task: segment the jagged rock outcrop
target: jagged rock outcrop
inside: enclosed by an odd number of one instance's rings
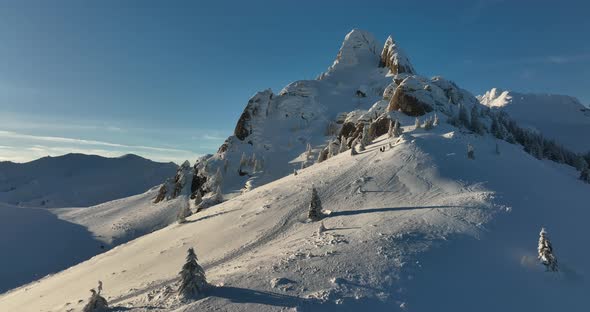
[[[388,111],[400,111],[410,116],[421,116],[434,110],[434,99],[430,94],[432,91],[432,87],[424,81],[414,76],[412,76],[403,80],[402,82],[395,91],[393,96],[390,101],[388,108]]]
[[[388,132],[389,126],[390,121],[389,114],[385,113],[381,115],[373,122],[372,122],[369,129],[369,133],[370,133],[372,137],[377,137],[385,134]]]
[[[234,131],[234,135],[239,139],[243,141],[252,133],[253,129],[252,124],[252,120],[258,117],[263,116],[268,116],[268,111],[269,105],[273,97],[273,93],[270,89],[264,90],[266,91],[259,92],[255,95],[249,100],[247,105],[240,117],[237,123]]]
[[[168,180],[161,186],[157,195],[155,199],[154,198],[154,203],[157,203],[165,199],[170,199],[175,198],[182,194],[190,195],[191,186],[193,179],[194,174],[194,170],[191,166],[188,160],[181,165],[176,174],[174,178]]]
[[[381,54],[381,59],[380,63],[381,67],[386,67],[390,69],[391,73],[396,74],[403,74],[403,73],[412,75],[416,73],[413,67],[408,58],[405,54],[394,41],[390,35],[386,41]]]

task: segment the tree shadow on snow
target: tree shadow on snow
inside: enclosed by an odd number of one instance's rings
[[[424,209],[435,209],[456,208],[479,209],[479,207],[471,206],[417,206],[415,207],[394,207],[376,208],[360,209],[356,210],[336,211],[332,211],[329,217],[340,216],[350,216],[362,214],[373,213],[385,212],[396,211],[419,210]]]

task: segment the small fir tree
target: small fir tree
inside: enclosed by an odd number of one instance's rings
[[[321,200],[320,199],[316,189],[312,185],[312,191],[311,200],[308,213],[308,218],[312,221],[318,221],[322,219],[323,217]]]
[[[197,206],[201,204],[202,200],[202,195],[200,190],[197,190],[195,196],[194,202],[195,206]]]
[[[344,152],[348,149],[347,140],[344,136],[341,136],[340,140],[340,144],[339,153],[343,153]]]
[[[538,258],[542,264],[546,267],[547,271],[556,272],[558,271],[558,264],[556,259],[553,253],[553,249],[545,228],[541,228],[538,246]]]
[[[398,120],[396,120],[394,124],[394,137],[398,137],[403,133],[403,129],[402,129],[400,124]]]
[[[187,201],[185,204],[186,205],[183,205],[179,212],[177,216],[177,219],[179,223],[184,223],[186,222],[186,218],[193,214],[188,203]],[[197,193],[201,194],[198,192],[197,192]]]
[[[363,128],[363,131],[361,141],[361,146],[363,147],[360,151],[364,150],[364,146],[365,147],[371,143],[371,139],[369,134],[369,130],[370,126],[366,124],[365,124]]]
[[[217,188],[215,192],[213,197],[215,201],[216,202],[220,203],[223,202],[223,196],[221,188],[221,186],[217,186]]]
[[[439,124],[439,119],[437,114],[434,114],[433,125],[435,127],[437,127]]]
[[[580,179],[585,182],[588,183],[590,183],[590,170],[588,167],[581,171],[580,175]]]
[[[189,248],[185,263],[180,272],[181,283],[177,293],[184,299],[193,299],[202,295],[207,285],[207,283],[204,269],[197,263],[198,259],[193,248]]]
[[[421,124],[419,118],[416,118],[415,121],[415,129],[419,129],[421,128]]]
[[[388,138],[390,138],[394,137],[394,122],[395,121],[391,120],[389,122],[388,132],[387,135],[388,133]]]
[[[459,104],[459,115],[458,119],[460,124],[468,128],[470,127],[470,123],[467,110],[465,106],[463,104]]]
[[[467,157],[470,159],[475,159],[474,151],[474,147],[470,144],[468,144],[467,147]]]
[[[476,133],[481,134],[483,133],[483,126],[480,121],[479,118],[480,115],[477,108],[477,105],[473,105],[472,109],[471,110],[471,114],[470,127],[469,127],[472,131]]]

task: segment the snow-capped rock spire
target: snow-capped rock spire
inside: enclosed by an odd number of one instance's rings
[[[354,29],[346,35],[335,61],[331,68],[333,68],[339,65],[355,65],[363,63],[372,64],[377,64],[379,59],[378,53],[377,42],[371,33],[358,29]]]
[[[383,67],[388,67],[393,74],[401,74],[403,73],[412,75],[416,73],[413,67],[408,58],[395,42],[391,36],[389,36],[386,41],[381,54],[381,61],[380,65]]]

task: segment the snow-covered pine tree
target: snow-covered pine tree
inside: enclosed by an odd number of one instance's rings
[[[583,156],[579,155],[580,156],[577,156],[574,162],[574,164],[575,168],[579,171],[583,171],[588,167],[588,163],[586,161]]]
[[[351,152],[350,155],[353,156],[357,155],[356,148],[355,146],[356,140],[355,140],[351,148]]]
[[[310,143],[307,143],[306,150],[306,159],[310,159],[312,156],[312,147]]]
[[[245,166],[247,165],[248,161],[248,159],[245,153],[242,153],[242,155],[240,161],[240,169],[241,169]]]
[[[402,129],[400,124],[398,120],[395,120],[394,127],[394,137],[398,137],[403,133],[403,129]]]
[[[252,168],[254,168],[257,158],[256,159],[256,155],[253,151],[253,153],[250,159],[249,158],[249,162],[248,165]]]
[[[348,148],[347,141],[346,137],[342,136],[341,136],[340,140],[340,144],[339,153],[341,153],[345,152]]]
[[[180,272],[181,282],[178,292],[179,296],[185,299],[193,299],[203,294],[207,284],[205,273],[204,269],[197,263],[198,259],[195,253],[193,248],[189,248],[188,253],[186,258],[186,262],[183,266]]]
[[[480,121],[479,118],[480,115],[476,105],[473,105],[472,109],[471,110],[470,127],[469,127],[472,131],[476,133],[481,134],[483,133],[483,126]]]
[[[360,141],[359,147],[359,151],[365,151],[365,146],[364,142],[365,142],[362,138]]]
[[[394,137],[394,121],[392,120],[389,121],[388,134],[388,138],[390,138]]]
[[[87,304],[83,307],[83,312],[104,312],[108,311],[108,303],[106,299],[100,295],[100,294],[102,290],[102,282],[98,281],[98,290],[97,292],[94,288],[90,290],[92,294],[91,295]]]
[[[420,118],[416,117],[415,122],[415,129],[419,129],[421,128],[421,124],[419,119]]]
[[[223,195],[221,190],[221,186],[219,184],[216,189],[213,197],[215,201],[219,203],[223,202]]]
[[[545,228],[541,228],[538,246],[538,258],[542,264],[546,266],[547,271],[558,272],[558,264],[556,259],[553,253],[553,249]]]
[[[199,206],[197,205],[201,204],[202,200],[202,196],[200,190],[197,190],[195,196],[194,202],[195,206]]]
[[[581,180],[587,183],[590,183],[590,170],[589,168],[585,168],[585,169],[581,171],[580,176],[580,180]]]
[[[329,148],[328,153],[329,157],[331,157],[337,155],[339,151],[340,147],[338,141],[339,140],[332,140],[329,144]]]
[[[361,141],[361,149],[359,150],[363,151],[365,147],[371,143],[371,139],[369,133],[369,128],[370,128],[368,124],[365,124],[363,128],[363,131]]]
[[[186,218],[193,214],[192,213],[192,212],[188,203],[189,202],[185,202],[185,203],[181,208],[177,216],[177,219],[179,223],[184,223],[186,222]],[[199,194],[200,194],[200,192],[196,192]]]
[[[470,123],[467,110],[465,106],[463,104],[459,104],[459,113],[458,120],[460,124],[460,125],[464,126],[468,128],[470,127]]]
[[[427,130],[431,130],[433,127],[433,121],[432,117],[428,117],[430,118],[425,119],[423,126],[424,129]]]
[[[435,127],[437,127],[439,124],[439,119],[437,114],[434,114],[433,125]]]
[[[474,151],[474,147],[470,144],[468,142],[467,149],[467,157],[470,159],[475,159]]]
[[[320,199],[316,189],[312,185],[312,192],[310,204],[308,214],[308,218],[312,221],[318,221],[322,219],[323,217],[321,200]]]
[[[261,159],[256,159],[254,166],[254,172],[258,172],[262,171],[263,168],[262,161]]]

